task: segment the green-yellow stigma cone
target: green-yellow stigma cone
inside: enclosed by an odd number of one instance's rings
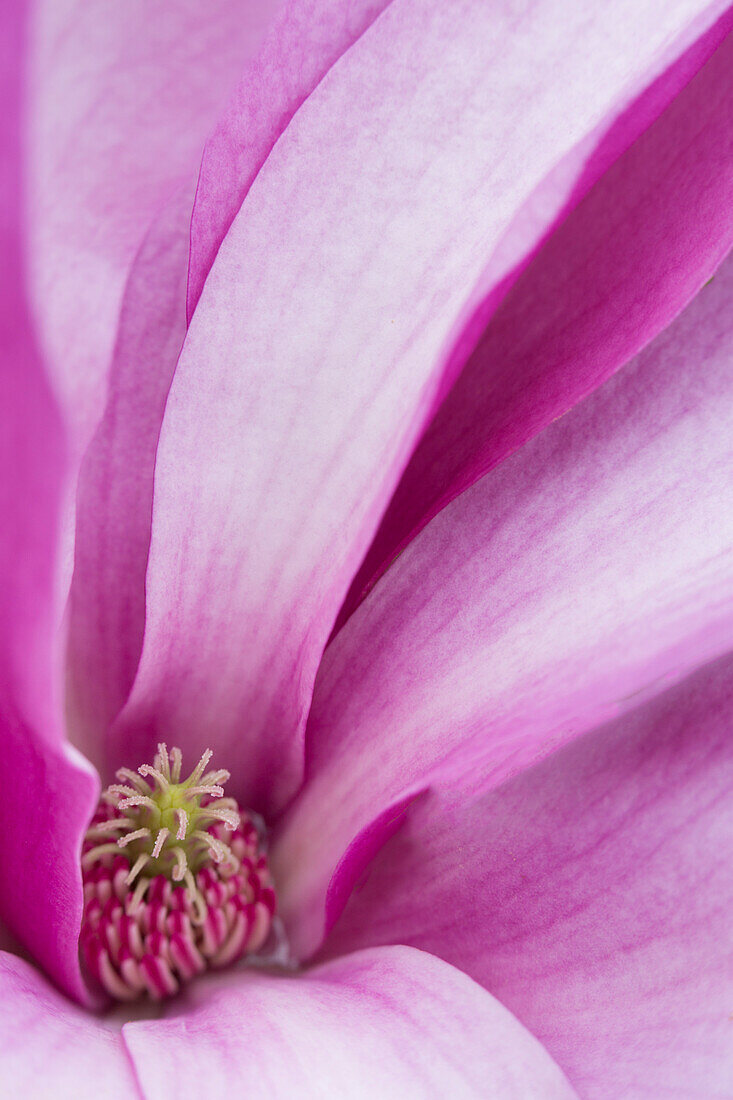
[[[226,862],[234,859],[228,845],[206,830],[216,820],[233,832],[241,821],[236,800],[225,798],[222,784],[229,780],[229,773],[222,769],[205,772],[213,752],[206,750],[189,776],[181,780],[182,753],[174,747],[169,754],[165,744],[160,743],[153,765],[142,765],[136,773],[126,768],[118,769],[117,778],[126,782],[108,786],[102,799],[118,812],[113,817],[92,827],[101,844],[85,853],[83,862],[91,864],[104,852],[126,849],[131,866],[128,886],[143,872],[146,879],[162,875],[174,882],[189,882],[193,887],[193,876],[207,861]]]
[[[257,826],[232,798],[224,797],[223,785],[230,777],[225,769],[206,771],[212,754],[208,749],[188,777],[181,779],[181,750],[160,744],[152,765],[144,764],[136,772],[122,767],[115,776],[121,781],[105,789],[84,841],[81,860],[85,899],[81,944],[90,974],[115,998],[128,1001],[147,994],[154,999],[174,994],[181,984],[206,969],[221,967],[259,950],[268,938],[275,910],[275,894]]]

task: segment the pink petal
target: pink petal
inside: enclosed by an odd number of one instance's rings
[[[301,954],[317,946],[362,866],[359,838],[377,817],[429,784],[462,783],[477,774],[493,786],[589,729],[725,651],[733,640],[730,592],[733,575],[733,509],[727,506],[733,445],[728,423],[733,392],[732,259],[679,319],[623,372],[445,508],[405,551],[332,643],[321,667],[308,729],[309,779],[290,814],[272,857],[283,909]]]
[[[538,254],[502,304],[409,463],[341,613],[343,621],[376,578],[416,532],[448,502],[623,365],[669,323],[712,274],[733,242],[733,138],[729,105],[733,89],[733,36],[704,64],[733,22],[731,11],[655,84],[609,132],[594,157],[620,139],[620,132],[664,97],[671,97],[698,68],[703,69],[644,135],[620,158]],[[496,287],[479,309],[481,320],[496,306]]]
[[[102,413],[107,374],[127,272],[152,218],[182,175],[195,176],[204,141],[240,74],[241,67],[258,44],[275,0],[193,0],[187,4],[151,3],[140,0],[111,5],[80,0],[38,0],[33,27],[32,72],[33,113],[29,121],[32,275],[33,296],[58,393],[72,429],[75,451],[81,452]]]
[[[60,717],[58,671],[54,666],[52,641],[59,614],[54,594],[54,564],[59,495],[64,464],[64,442],[58,412],[50,394],[31,326],[25,294],[20,228],[24,221],[19,166],[22,65],[26,13],[23,5],[10,5],[0,33],[0,161],[0,236],[3,260],[0,270],[0,354],[2,358],[2,394],[0,398],[0,517],[0,750],[2,754],[3,787],[0,802],[0,918],[71,995],[85,997],[78,964],[77,943],[82,901],[79,856],[81,840],[98,793],[97,781],[84,762],[66,751]]]
[[[50,717],[43,725],[31,726],[14,709],[14,699],[0,699],[0,741],[5,779],[0,816],[2,851],[0,859],[0,914],[13,934],[43,968],[69,995],[85,1003],[90,999],[79,969],[78,942],[83,903],[79,857],[83,837],[99,795],[99,781],[83,757],[72,752],[64,742],[59,722]]]
[[[66,1000],[29,963],[0,951],[0,1058],[4,1096],[22,1097],[26,1100],[47,1100],[51,1097],[79,1100],[130,1100],[139,1093],[118,1029],[98,1019]]]
[[[234,774],[238,797],[267,813],[281,806],[301,779],[301,734],[318,662],[349,581],[442,383],[451,333],[471,302],[489,256],[522,203],[555,166],[563,160],[565,189],[556,184],[551,221],[589,152],[584,143],[670,60],[665,44],[689,29],[698,6],[629,5],[628,19],[604,7],[594,19],[562,17],[562,41],[546,33],[559,17],[553,0],[534,6],[520,22],[479,2],[466,4],[461,20],[444,4],[431,1],[418,18],[411,3],[392,4],[340,60],[298,111],[261,170],[217,256],[191,323],[167,403],[157,460],[144,644],[136,682],[114,737],[114,758],[145,759],[157,735],[175,739],[188,755],[212,743]]]
[[[163,408],[185,332],[180,282],[182,270],[189,266],[189,233],[191,254],[188,289],[191,314],[219,245],[256,174],[282,129],[327,69],[375,17],[388,0],[361,0],[361,11],[339,0],[301,1],[288,4],[268,36],[267,46],[250,64],[226,114],[208,142],[198,182],[193,219],[187,186],[155,219],[128,275],[110,372],[106,410],[85,461],[79,492],[69,630],[69,704],[75,741],[104,771],[104,733],[126,699],[137,667],[144,624],[144,580],[149,545],[153,468]]]
[[[493,999],[461,973],[430,956],[401,946],[357,953],[296,977],[245,971],[192,986],[189,1003],[167,1020],[143,1021],[125,1025],[123,1035],[147,1100],[158,1100],[183,1093],[192,1079],[200,1079],[209,1095],[325,1098],[494,1097],[498,1100],[535,1096],[550,1100],[576,1096],[537,1042]]]
[[[182,186],[153,223],[131,267],[120,314],[120,324],[111,364],[105,413],[84,456],[79,479],[74,550],[74,568],[68,610],[67,709],[73,740],[106,774],[105,734],[127,697],[134,678],[141,649],[145,617],[145,576],[149,546],[155,457],[165,402],[186,331],[185,292],[188,265],[191,186]]]
[[[264,45],[246,69],[227,110],[207,144],[203,156],[191,226],[191,256],[188,290],[188,314],[192,315],[217,252],[254,179],[292,117],[334,63],[359,38],[391,0],[300,0],[290,0],[272,27]]]
[[[637,710],[566,749],[487,796],[464,787],[459,797],[433,798],[414,810],[407,830],[387,846],[328,950],[396,940],[431,950],[464,969],[497,995],[547,1046],[583,1097],[593,1100],[674,1096],[703,1100],[729,1094],[733,1067],[730,1038],[733,875],[728,857],[733,839],[733,743],[730,738],[733,662],[729,655]]]

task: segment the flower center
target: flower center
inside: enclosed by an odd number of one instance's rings
[[[188,777],[181,780],[182,753],[161,743],[152,765],[144,764],[136,772],[123,768],[116,773],[121,782],[105,789],[84,840],[81,859],[85,904],[80,944],[89,972],[114,999],[129,1001],[145,995],[157,1000],[177,993],[180,985],[208,968],[220,968],[262,948],[270,934],[275,908],[275,895],[260,835],[254,821],[222,790],[230,775],[224,769],[205,771],[213,754],[208,749]]]

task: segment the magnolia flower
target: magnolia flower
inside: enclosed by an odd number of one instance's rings
[[[730,419],[733,301],[733,48],[727,4],[702,0],[289,0],[276,9],[252,0],[9,1],[2,14],[2,522],[0,890],[0,1094],[29,1097],[337,1097],[706,1098],[732,1095],[731,744],[725,733],[732,689]]]

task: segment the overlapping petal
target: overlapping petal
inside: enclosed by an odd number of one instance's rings
[[[345,8],[340,0],[289,2],[269,34],[265,51],[252,60],[230,106],[207,145],[194,195],[185,183],[155,216],[137,255],[130,264],[110,370],[105,411],[83,465],[78,496],[73,578],[70,601],[68,702],[73,740],[105,771],[105,732],[126,698],[137,667],[144,624],[144,580],[150,537],[153,467],[164,404],[185,332],[184,300],[187,285],[191,314],[214,255],[248,188],[285,124],[324,72],[385,6],[372,0]]]
[[[103,411],[107,372],[117,330],[118,315],[129,268],[153,217],[183,174],[194,179],[205,140],[247,60],[259,42],[276,0],[190,0],[176,4],[152,4],[138,0],[119,5],[81,0],[41,0],[36,6],[30,43],[32,108],[28,128],[31,272],[34,304],[56,389],[70,427],[73,453],[82,453]]]
[[[387,846],[329,946],[329,951],[349,950],[366,943],[407,942],[439,953],[486,985],[544,1041],[582,1096],[597,1100],[625,1097],[648,1100],[676,1095],[702,1100],[729,1095],[733,1074],[730,1039],[733,872],[725,854],[733,844],[731,710],[733,702],[733,661],[728,655],[632,713],[591,734],[487,796],[464,785],[460,799],[430,797],[411,814],[406,830]]]
[[[127,1024],[122,1031],[147,1100],[159,1100],[182,1093],[196,1075],[204,1075],[207,1091],[279,1098],[336,1096],[346,1098],[494,1097],[498,1100],[572,1100],[575,1094],[541,1046],[498,1003],[464,975],[431,956],[402,946],[357,953],[298,976],[241,973],[193,986],[184,1009],[173,1010],[168,1019]]]
[[[25,295],[25,272],[20,234],[24,216],[20,156],[25,16],[24,5],[9,5],[0,36],[0,234],[3,262],[0,272],[0,704],[0,751],[2,755],[3,786],[0,801],[0,918],[55,979],[76,997],[84,997],[76,946],[81,909],[81,879],[78,860],[81,838],[97,795],[97,781],[84,762],[66,751],[61,724],[59,679],[51,643],[58,621],[58,602],[55,596],[55,551],[59,501],[65,456],[63,431],[36,345]]]
[[[521,16],[467,0],[457,8],[396,0],[340,59],[297,112],[251,187],[208,276],[171,387],[158,450],[143,652],[133,693],[114,735],[114,755],[145,759],[156,736],[174,737],[190,752],[213,742],[237,777],[239,797],[267,812],[279,808],[301,778],[301,736],[317,665],[343,595],[420,429],[455,362],[446,348],[484,273],[488,258],[522,203],[561,161],[565,174],[545,212],[550,223],[574,184],[588,150],[584,143],[628,104],[629,100],[723,9],[684,2],[600,11],[591,22],[550,2],[534,4]]]
[[[140,1094],[117,1026],[106,1024],[70,1002],[56,991],[34,967],[13,955],[0,951],[0,1058],[2,1062],[2,1082],[0,1088],[5,1096],[22,1096],[30,1100],[46,1100],[50,1096],[83,1100],[132,1100]]]
[[[667,325],[712,274],[733,242],[733,130],[730,107],[733,90],[733,36],[728,34],[733,17],[730,11],[612,127],[591,162],[619,139],[619,132],[645,115],[702,65],[693,80],[641,138],[627,150],[553,235],[509,293],[410,460],[340,615],[342,622],[381,571],[439,509],[624,364]],[[480,307],[482,316],[493,306],[491,301]]]
[[[374,848],[374,818],[386,821],[381,838],[396,825],[384,812],[430,784],[458,788],[476,773],[493,786],[583,732],[725,651],[733,639],[732,577],[733,513],[729,499],[733,445],[728,427],[733,391],[733,315],[730,310],[733,263],[730,259],[676,322],[617,377],[445,508],[407,549],[332,643],[322,662],[308,728],[309,774],[272,855],[292,933],[301,952],[316,948],[362,867],[360,835],[366,828]]]
[[[106,409],[82,462],[78,484],[73,574],[68,609],[67,680],[68,729],[75,744],[106,774],[106,732],[128,696],[133,681],[142,644],[145,615],[145,577],[149,545],[155,456],[165,403],[186,330],[185,307],[192,187],[183,183],[154,221],[131,267],[120,313],[120,324],[110,368]]]
[[[196,295],[222,230],[246,194],[202,295],[169,397],[153,487],[153,457],[183,334],[188,196],[160,215],[251,35],[192,3],[183,52],[161,67],[172,19],[133,5],[121,30],[93,5],[38,8],[31,216],[35,305],[71,435],[71,472],[109,397],[81,479],[75,583],[70,606],[70,714],[80,741],[92,745],[127,698],[143,643],[143,582],[154,506],[144,653],[133,697],[112,735],[112,759],[134,764],[160,735],[195,750],[212,743],[239,774],[237,795],[277,811],[301,779],[301,733],[319,660],[345,590],[416,439],[460,367],[489,285],[499,296],[578,187],[584,155],[635,94],[709,27],[725,5],[628,3],[594,23],[554,24],[564,6],[544,0],[518,12],[397,0],[386,13],[366,4],[348,28],[339,5],[324,8],[323,44],[269,112],[256,103],[243,153],[242,94],[224,141],[231,171],[249,165],[210,224],[202,213]],[[718,965],[733,888],[695,858],[705,837],[729,845],[729,823],[720,809],[731,768],[723,728],[730,664],[707,671],[500,789],[496,784],[731,646],[731,513],[721,504],[732,457],[718,425],[731,391],[730,262],[684,317],[615,383],[439,514],[334,642],[323,668],[310,724],[308,779],[276,841],[275,863],[296,948],[307,956],[337,918],[358,874],[407,811],[411,829],[385,853],[331,945],[398,935],[446,956],[502,995],[594,1100],[626,1092],[649,1100],[681,1081],[700,1098],[723,1088],[726,985]],[[19,1090],[31,1089],[39,1058],[56,1061],[59,1090],[112,1096],[184,1090],[206,1056],[206,1086],[260,1088],[285,1096],[326,1089],[342,1095],[575,1096],[546,1050],[493,997],[447,963],[404,946],[340,958],[304,975],[237,974],[201,985],[164,1020],[128,1024],[124,1037],[70,1005],[25,961],[0,953],[0,1052]],[[11,170],[1,230],[10,258],[0,290],[0,329],[9,382],[0,416],[9,420],[0,542],[0,738],[10,783],[0,806],[0,917],[68,994],[84,999],[76,948],[81,903],[78,843],[98,791],[95,775],[65,746],[54,662],[56,533],[68,442],[34,337],[24,294],[23,188]],[[675,312],[719,259],[728,234],[724,91],[728,53],[718,54],[710,83],[682,98],[645,154],[668,191],[649,205],[619,166],[604,185],[629,198],[637,250],[613,252],[608,263],[624,288],[598,315],[588,308],[608,288],[605,269],[586,279],[572,334],[539,325],[516,350],[511,336],[547,280],[584,270],[601,207],[583,206],[532,291],[521,282],[480,355],[501,354],[511,376],[543,346],[555,367],[500,423],[492,444],[458,456],[448,497],[518,444],[512,425],[520,418],[533,431],[617,366]],[[8,37],[9,165],[19,165],[19,34]],[[647,248],[674,272],[638,303],[629,270]],[[71,63],[62,119],[45,90]],[[457,820],[465,877],[444,872]],[[127,138],[147,107],[140,172]],[[694,1041],[683,1052],[668,1019],[676,1012]],[[683,190],[696,218],[666,218]],[[496,883],[476,869],[492,843]],[[479,935],[468,937],[455,909],[460,898]],[[683,126],[689,163],[667,145]],[[695,891],[695,906],[680,916],[680,887]],[[279,67],[294,42],[271,41]],[[430,900],[419,925],[413,891]],[[173,147],[152,165],[164,131]],[[514,872],[518,850],[532,886]],[[616,1010],[632,994],[635,1016]],[[591,1033],[599,1001],[603,1035]],[[385,887],[391,902],[372,920]],[[535,93],[517,102],[517,82]]]
[[[359,38],[391,0],[308,0],[288,0],[274,24],[262,49],[249,64],[228,108],[205,147],[191,224],[191,255],[188,289],[188,311],[191,316],[219,247],[260,168],[294,114],[337,59]]]

